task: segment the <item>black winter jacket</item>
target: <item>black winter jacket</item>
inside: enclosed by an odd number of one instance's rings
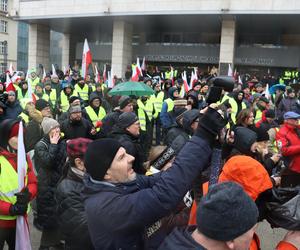
[[[205,250],[205,248],[203,247],[194,240],[191,235],[196,228],[196,226],[189,226],[191,227],[183,228],[175,228],[172,233],[168,236],[160,246],[158,249],[161,250],[172,250],[176,249],[185,250]]]
[[[67,175],[58,185],[57,190],[56,196],[57,204],[57,213],[59,220],[60,229],[63,234],[63,238],[65,241],[65,248],[70,250],[93,249],[92,243],[90,237],[88,230],[87,221],[83,200],[81,196],[81,192],[84,187],[82,178],[78,176],[69,168]]]
[[[94,139],[95,139],[95,136],[94,136],[90,133],[93,127],[93,126],[91,123],[91,122],[84,118],[82,118],[81,122],[74,124],[75,123],[71,123],[70,119],[64,120],[61,124],[61,130],[64,134],[64,138],[67,139],[73,139],[81,137],[85,138]]]
[[[36,144],[35,149],[35,154],[34,158],[35,166],[38,172],[38,180],[37,207],[37,219],[35,222],[41,227],[45,229],[54,229],[58,227],[57,221],[56,208],[57,206],[55,198],[56,187],[59,180],[61,178],[62,170],[66,160],[66,143],[60,140],[58,144],[51,144],[50,140],[48,135],[46,135]]]
[[[122,113],[120,110],[116,110],[111,113],[107,114],[103,119],[102,122],[103,124],[101,130],[107,137],[112,131],[113,127],[117,124],[119,117]]]
[[[116,126],[115,126],[111,135],[109,136],[112,138],[117,139],[126,150],[127,153],[135,157],[135,160],[133,164],[133,168],[135,172],[141,174],[145,174],[146,170],[143,166],[143,164],[146,160],[145,152],[144,152],[138,137],[135,137],[123,130]]]

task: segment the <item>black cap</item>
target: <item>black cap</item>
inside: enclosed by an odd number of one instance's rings
[[[38,99],[35,104],[35,106],[37,110],[42,111],[44,108],[49,107],[50,107],[49,101],[48,103],[46,100],[42,99]]]

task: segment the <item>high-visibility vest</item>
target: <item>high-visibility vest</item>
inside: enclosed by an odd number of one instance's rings
[[[29,98],[28,94],[28,90],[25,95],[22,94],[22,90],[20,87],[17,92],[18,101],[19,100],[20,100],[24,98]]]
[[[51,89],[50,95],[48,95],[44,90],[44,95],[47,95],[48,97],[48,102],[49,100],[52,106],[53,107],[54,107],[56,102],[57,96],[56,89]]]
[[[104,108],[100,106],[98,114],[96,114],[95,110],[90,106],[86,107],[85,109],[88,115],[94,126],[95,127],[96,127],[96,123],[99,121],[100,121],[106,116],[106,112]],[[97,133],[99,130],[100,132],[100,128],[96,128]]]
[[[65,94],[63,90],[62,89],[60,96],[60,102],[61,100],[60,106],[62,110],[62,112],[67,112],[69,108],[69,100],[67,96]],[[74,90],[72,94],[71,93],[70,97],[73,96],[78,96],[77,91]]]
[[[32,88],[32,92],[34,92],[36,85],[40,82],[40,78],[38,77],[37,76],[34,80],[30,79],[27,80],[30,80],[31,88]]]
[[[163,102],[166,102],[168,106],[167,112],[171,112],[174,108],[174,101],[170,98],[167,99]]]
[[[262,119],[262,111],[258,109],[257,111],[256,109],[255,119],[254,120],[254,124],[255,124]]]
[[[48,95],[44,93],[42,97],[43,98],[39,98],[35,93],[34,95],[36,99],[37,100],[42,99],[46,101],[49,101],[49,96]]]
[[[17,200],[15,194],[19,192],[18,187],[18,174],[14,169],[12,165],[9,162],[4,156],[0,156],[0,168],[1,172],[0,177],[0,200],[11,204],[15,204]],[[0,213],[0,220],[14,220],[18,217],[17,216],[5,215],[1,215]],[[28,181],[28,177],[26,174],[25,182],[25,186],[27,185]],[[27,214],[30,210],[30,206],[28,205]],[[28,166],[26,162],[26,166],[28,170]]]
[[[151,121],[153,117],[153,104],[151,100],[149,99],[147,100],[145,106],[140,99],[137,100],[138,110],[138,116],[140,124],[141,129],[142,131],[146,131],[146,125],[147,121],[146,120],[146,115],[145,115],[146,113],[149,120],[150,121]]]
[[[19,114],[19,117],[21,117],[27,125],[29,122],[29,116],[23,112]]]
[[[158,96],[153,95],[149,98],[152,98],[152,100],[154,107],[155,111],[154,118],[157,118],[162,109],[163,102],[164,98],[164,93],[165,92],[161,91],[156,95]]]
[[[16,92],[18,92],[21,88],[20,89],[19,85],[15,84],[13,84],[14,87]]]
[[[232,98],[229,98],[229,102],[231,106],[231,118],[234,124],[235,122],[236,124],[236,118],[238,110],[238,106],[236,101]],[[242,103],[242,109],[246,109],[247,108],[245,103],[243,101]]]
[[[87,101],[88,101],[89,95],[88,97],[89,87],[86,83],[82,89],[79,85],[80,84],[76,84],[75,87],[75,89],[78,94],[78,95],[82,100]]]

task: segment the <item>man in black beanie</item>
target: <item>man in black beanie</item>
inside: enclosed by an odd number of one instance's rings
[[[140,125],[139,120],[135,113],[131,112],[125,112],[120,115],[117,125],[113,129],[110,137],[118,140],[125,149],[128,154],[132,155],[135,159],[133,163],[133,168],[136,173],[141,174],[145,174],[146,171],[142,164],[146,161],[146,157],[140,141]]]
[[[226,122],[221,114],[213,108],[209,107],[203,116],[195,134],[185,145],[177,156],[171,168],[161,173],[151,176],[144,176],[135,173],[132,168],[134,157],[128,154],[118,141],[111,139],[99,139],[89,144],[85,157],[85,166],[87,170],[87,174],[84,179],[85,187],[83,194],[85,198],[85,208],[88,220],[88,226],[92,241],[95,249],[143,249],[146,228],[160,219],[171,213],[177,206],[191,187],[194,180],[209,163],[213,145],[221,129],[225,126]],[[158,247],[162,239],[152,243]]]
[[[122,96],[119,101],[119,107],[116,107],[114,111],[108,114],[103,118],[102,122],[103,124],[101,129],[103,134],[104,133],[106,136],[108,135],[112,132],[112,128],[117,124],[119,117],[122,113],[131,112],[133,112],[133,108],[132,99],[128,96]]]
[[[233,182],[224,182],[222,183],[211,186],[207,194],[200,200],[197,212],[197,226],[191,226],[187,228],[175,229],[165,240],[162,244],[159,249],[163,250],[176,249],[180,246],[180,250],[189,249],[196,249],[203,250],[207,249],[222,250],[230,249],[241,250],[245,250],[249,249],[253,237],[257,222],[258,216],[258,210],[254,201],[246,194],[241,186]]]

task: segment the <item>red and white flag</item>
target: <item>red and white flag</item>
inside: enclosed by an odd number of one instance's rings
[[[191,74],[190,85],[189,85],[191,89],[194,87],[195,82],[199,81],[198,80],[198,78],[196,68],[193,69],[195,70],[191,72]]]
[[[103,81],[105,84],[107,79],[106,72],[106,64],[104,64],[103,75]]]
[[[142,75],[142,72],[139,61],[139,58],[137,58],[137,60],[136,65],[133,65],[132,68],[132,75],[131,80],[133,81],[137,81],[139,80],[139,76]]]
[[[243,83],[239,74],[238,79],[238,84],[243,85]]]
[[[186,72],[185,70],[182,74],[183,84],[183,86],[180,91],[180,97],[183,98],[184,98],[185,94],[190,90],[190,87],[188,83],[187,78]]]
[[[233,77],[233,71],[231,65],[232,64],[228,64],[228,74],[226,75]]]
[[[11,62],[8,70],[10,75],[12,75],[13,74],[15,70],[14,71],[13,65]]]
[[[11,79],[10,78],[8,71],[6,74],[6,80],[5,85],[7,93],[8,91],[12,91],[16,92],[16,90]]]
[[[23,133],[23,125],[21,120],[19,124],[18,139],[18,144],[17,161],[18,183],[18,187],[19,193],[25,186],[25,180],[27,171],[26,156],[24,144]],[[19,216],[17,217],[16,228],[16,241],[15,239],[16,244],[15,249],[18,250],[32,250],[30,240],[29,229],[27,220],[25,216]]]
[[[88,67],[92,62],[92,57],[90,49],[88,43],[87,39],[85,39],[84,43],[82,59],[82,76],[85,80],[87,74],[88,68]]]
[[[98,71],[97,65],[95,65],[95,83],[101,82],[100,81],[100,75]]]
[[[143,57],[142,66],[141,67],[142,71],[146,71],[146,64],[145,57]]]

